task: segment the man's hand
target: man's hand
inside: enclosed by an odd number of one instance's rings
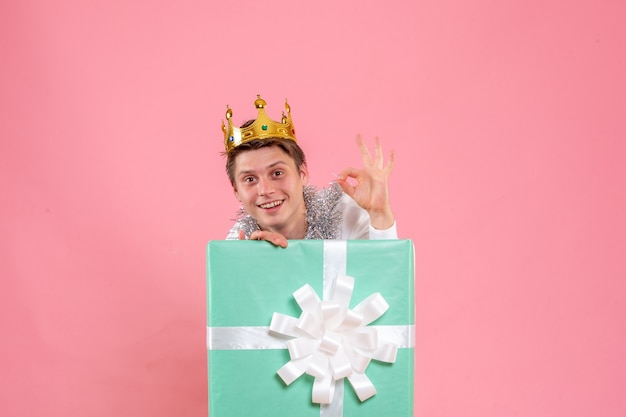
[[[386,229],[392,226],[395,220],[391,208],[389,198],[388,179],[393,169],[394,161],[394,154],[392,150],[388,163],[384,164],[382,148],[378,137],[375,138],[375,152],[373,158],[359,134],[356,139],[363,161],[363,169],[346,168],[339,175],[337,181],[345,193],[351,197],[361,207],[369,213],[371,225],[377,229]],[[356,180],[355,186],[348,182],[348,177]]]
[[[274,232],[257,230],[253,232],[250,236],[250,240],[264,240],[282,248],[286,248],[288,244],[287,239],[282,235],[278,233]],[[239,230],[239,240],[245,240],[245,234],[243,230]]]

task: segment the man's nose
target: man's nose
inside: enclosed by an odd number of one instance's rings
[[[259,195],[266,195],[271,194],[274,190],[273,184],[271,180],[266,178],[260,178],[258,182],[258,191]]]

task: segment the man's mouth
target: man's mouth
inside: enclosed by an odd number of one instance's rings
[[[269,203],[260,204],[259,207],[264,209],[268,209],[281,205],[283,202],[283,200],[275,200],[277,201],[267,202]]]

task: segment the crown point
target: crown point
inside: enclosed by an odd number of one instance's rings
[[[231,119],[232,117],[232,111],[229,106],[227,106],[226,117],[227,119]]]
[[[257,95],[257,99],[255,100],[254,104],[257,109],[265,108],[266,106],[266,101],[261,98],[260,99],[260,95]]]

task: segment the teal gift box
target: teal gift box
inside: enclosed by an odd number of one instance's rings
[[[280,248],[263,241],[232,241],[210,241],[207,250],[207,327],[209,406],[209,417],[321,417],[413,416],[414,294],[414,251],[411,240],[356,240],[352,241],[290,240],[287,248]],[[377,343],[387,342],[365,366],[364,374],[375,394],[361,402],[351,379],[334,377],[334,393],[329,404],[313,403],[313,387],[319,379],[310,372],[294,376],[288,385],[279,370],[291,369],[301,361],[291,357],[295,336],[275,331],[276,318],[285,318],[291,323],[302,323],[305,307],[315,292],[321,301],[316,311],[324,310],[327,300],[340,298],[340,291],[350,291],[346,302],[350,311],[356,311],[356,317],[371,316],[374,320],[356,329],[359,336],[376,334]],[[333,360],[333,338],[329,344],[320,338],[315,346],[331,346],[322,353]],[[381,350],[394,359],[376,360]],[[352,282],[352,288],[346,290],[343,282]],[[304,289],[308,296],[307,300],[299,299]],[[340,332],[334,339],[349,339]],[[374,316],[365,311],[380,308]],[[389,346],[397,349],[391,353]]]

